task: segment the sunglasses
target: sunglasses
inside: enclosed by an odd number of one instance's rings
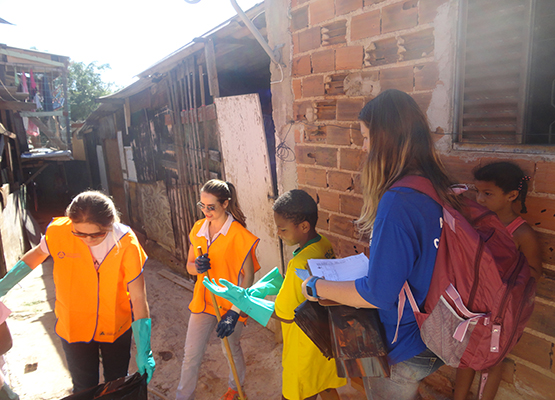
[[[77,237],[81,238],[85,238],[90,237],[91,239],[95,239],[105,237],[108,233],[108,231],[91,233],[91,234],[73,231],[72,230],[72,234]]]
[[[203,210],[205,209],[210,212],[217,210],[215,205],[205,205],[201,202],[200,201],[197,203],[197,207],[201,210]]]

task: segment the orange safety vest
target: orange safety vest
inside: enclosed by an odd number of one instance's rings
[[[255,272],[260,269],[255,252],[259,239],[242,226],[239,222],[233,221],[226,235],[220,234],[212,243],[208,248],[206,237],[197,237],[197,234],[204,223],[205,219],[201,219],[195,223],[190,234],[190,240],[195,251],[198,246],[202,247],[203,254],[207,253],[210,260],[211,269],[209,270],[210,278],[217,280],[223,278],[236,285],[239,283],[239,276],[243,273],[243,265],[248,255],[252,252],[253,263]],[[189,306],[190,311],[194,313],[207,313],[215,316],[215,312],[210,293],[202,283],[202,278],[199,276],[195,284],[193,298]],[[232,307],[232,303],[220,297],[216,297],[219,309],[222,315]]]
[[[94,268],[94,261],[87,245],[71,233],[72,223],[68,217],[54,218],[47,229],[45,236],[49,251],[54,260],[53,274],[56,291],[55,313],[57,318],[56,333],[70,343],[95,341],[112,343],[132,326],[132,313],[128,284],[139,276],[148,257],[131,229],[119,240],[119,244],[113,247],[100,265],[98,271]]]

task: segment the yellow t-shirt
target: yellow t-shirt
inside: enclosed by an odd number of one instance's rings
[[[282,364],[283,368],[282,379],[282,395],[289,400],[302,400],[329,388],[336,388],[346,384],[346,379],[338,377],[334,359],[328,360],[304,332],[300,329],[296,323],[282,323],[283,347]],[[302,281],[295,273],[296,268],[307,269],[307,259],[335,258],[332,246],[324,236],[319,236],[315,239],[307,243],[305,247],[295,252],[295,256],[289,263],[283,284],[275,302],[275,312],[278,317],[289,320],[294,320],[294,311],[305,299],[301,290]]]

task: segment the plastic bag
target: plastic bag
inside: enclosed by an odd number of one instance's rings
[[[133,375],[117,379],[79,392],[61,399],[64,400],[146,400],[148,399],[146,378],[147,378],[146,374],[141,376],[138,372]]]

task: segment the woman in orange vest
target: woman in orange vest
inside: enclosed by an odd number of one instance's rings
[[[57,317],[56,332],[61,338],[75,392],[99,385],[99,353],[101,354],[105,381],[111,381],[127,375],[130,358],[131,337],[133,333],[137,349],[136,360],[140,374],[147,373],[147,382],[151,379],[155,366],[150,347],[151,322],[142,270],[147,257],[132,230],[119,222],[118,213],[111,199],[100,192],[88,191],[77,195],[66,210],[66,216],[53,219],[39,245],[25,254],[0,282],[0,296],[2,296],[50,255],[54,261],[53,275],[56,288],[55,312]]]
[[[209,270],[211,278],[224,278],[237,285],[246,288],[252,285],[255,272],[260,268],[254,252],[260,240],[246,229],[245,217],[239,206],[235,187],[229,182],[214,179],[207,182],[201,189],[199,206],[205,217],[195,223],[190,233],[191,244],[188,255],[187,270],[191,275],[199,275]],[[217,323],[210,293],[204,286],[201,279],[197,279],[192,300],[189,306],[191,313],[187,331],[180,382],[177,389],[176,400],[193,400],[201,363],[211,331],[216,327],[218,337],[223,338],[229,336],[229,342],[240,383],[244,383],[245,371],[245,363],[239,340],[243,326],[244,318],[240,318],[240,311],[226,300],[218,298],[218,304],[222,317],[220,323]],[[238,394],[236,385],[230,368],[228,383],[229,388],[222,398],[231,400]],[[196,257],[195,253],[198,246],[202,248],[203,255]]]

